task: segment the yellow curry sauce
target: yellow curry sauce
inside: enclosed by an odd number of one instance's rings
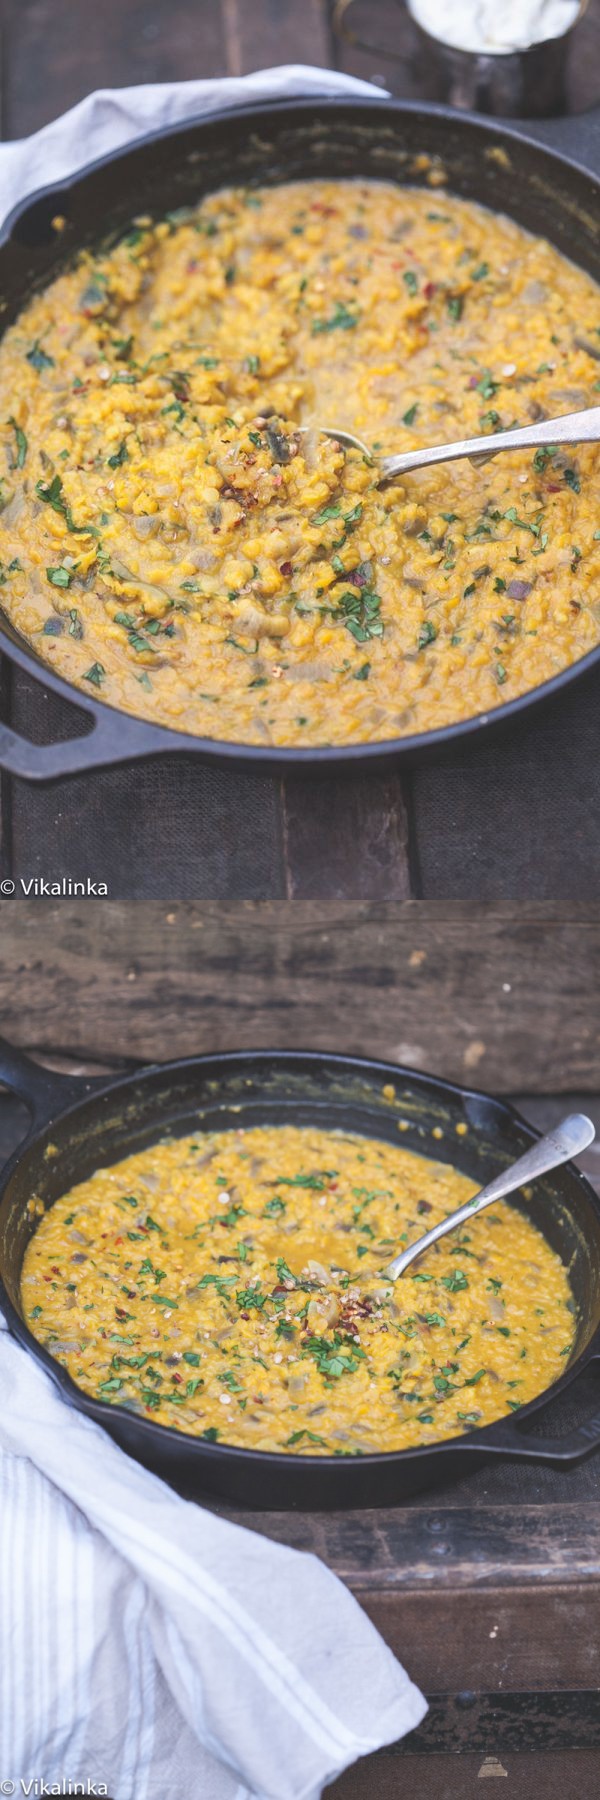
[[[337,1132],[287,1126],[221,1132],[165,1141],[98,1172],[59,1199],[43,1217],[26,1251],[21,1287],[26,1320],[37,1337],[88,1393],[190,1434],[262,1450],[346,1454],[396,1449],[450,1437],[497,1418],[536,1396],[563,1371],[573,1337],[573,1302],[565,1269],[538,1231],[517,1211],[502,1203],[437,1244],[395,1285],[381,1277],[381,1269],[407,1237],[410,1242],[472,1195],[476,1186],[448,1164],[427,1160],[396,1145]]]
[[[600,472],[596,447],[517,453],[476,468],[465,462],[423,472],[381,489],[370,462],[297,425],[336,424],[359,433],[376,454],[494,431],[597,403],[600,309],[597,285],[547,243],[482,208],[446,195],[372,182],[318,180],[249,191],[222,191],[158,224],[142,218],[117,246],[83,257],[27,306],[0,345],[0,554],[3,607],[39,653],[66,678],[115,705],[188,732],[255,743],[306,745],[373,740],[435,728],[492,708],[549,678],[594,647],[600,639]]]

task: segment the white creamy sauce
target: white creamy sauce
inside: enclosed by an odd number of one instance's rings
[[[525,49],[532,45],[564,34],[574,23],[580,10],[580,0],[504,0],[500,5],[498,0],[407,0],[409,10],[418,24],[431,35],[452,47],[473,52],[501,54]]]

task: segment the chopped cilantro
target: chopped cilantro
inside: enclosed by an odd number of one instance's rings
[[[23,468],[27,454],[28,442],[25,432],[22,429],[16,422],[13,416],[10,416],[9,423],[14,430],[16,442],[16,453],[14,467]]]
[[[38,372],[48,368],[54,367],[54,359],[43,350],[37,339],[30,350],[26,353],[26,357],[31,366]]]
[[[350,310],[342,301],[335,302],[333,313],[326,319],[319,318],[312,321],[312,334],[327,332],[337,329],[348,330],[353,329],[357,326],[359,317],[358,312]]]

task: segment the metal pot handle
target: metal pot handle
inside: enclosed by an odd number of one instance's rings
[[[528,1435],[526,1422],[520,1427],[517,1414],[510,1420],[503,1420],[477,1434],[479,1441],[485,1440],[485,1453],[508,1458],[523,1459],[565,1467],[573,1466],[600,1446],[600,1405],[598,1410],[589,1418],[566,1435],[558,1438]],[[600,1364],[600,1349],[585,1363],[588,1368],[591,1363]]]
[[[108,709],[100,708],[89,713],[92,723],[91,731],[74,738],[45,745],[34,744],[5,725],[0,724],[0,769],[12,775],[31,781],[41,782],[137,759],[168,750],[182,750],[191,747],[192,740],[148,723],[132,715],[119,714],[117,719]],[[78,696],[74,702],[78,707],[81,703]]]
[[[96,1084],[92,1078],[61,1073],[47,1069],[35,1062],[24,1052],[0,1036],[0,1082],[24,1101],[30,1113],[32,1129],[48,1123],[62,1112],[71,1104],[86,1097],[93,1089]]]
[[[334,0],[332,19],[332,29],[334,33],[338,33],[354,48],[360,49],[398,61],[406,62],[405,52],[399,52],[390,45],[373,40],[363,38],[350,27],[347,16],[357,0]]]

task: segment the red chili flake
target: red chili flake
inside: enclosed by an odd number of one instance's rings
[[[171,1378],[174,1383],[180,1384],[182,1380],[181,1375],[174,1373]]]
[[[558,484],[554,484],[546,483],[546,491],[550,493],[556,493],[562,490]]]
[[[115,1311],[117,1319],[122,1320],[126,1320],[128,1316],[127,1312],[123,1308],[116,1307]]]
[[[52,1273],[59,1276],[61,1272],[58,1266],[52,1265],[51,1266]]]
[[[329,1186],[329,1191],[333,1192],[339,1187],[339,1183],[336,1181],[330,1181]]]
[[[240,1315],[241,1319],[248,1320],[250,1316],[248,1312],[246,1312],[242,1311]]]
[[[434,297],[437,290],[437,284],[430,281],[425,284],[423,291],[425,299],[429,301]]]
[[[45,1275],[44,1273],[43,1278],[47,1283],[51,1283],[51,1276],[49,1275]]]
[[[292,575],[292,563],[289,561],[284,561],[280,566],[280,573],[287,578]]]
[[[123,1243],[123,1239],[122,1236],[117,1236],[115,1239],[115,1244],[119,1245]]]

